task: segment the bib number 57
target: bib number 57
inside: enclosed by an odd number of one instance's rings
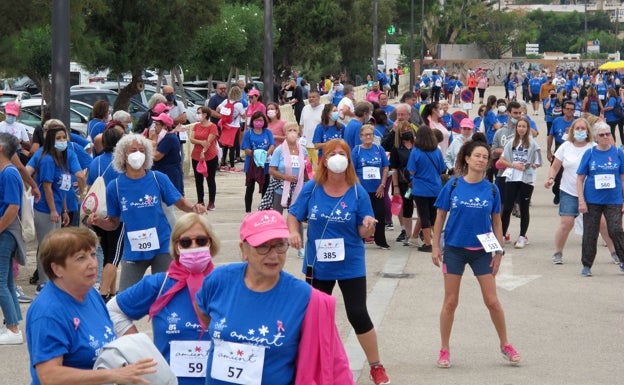
[[[241,375],[243,371],[243,369],[242,368],[232,367],[228,367],[228,377],[238,379]]]

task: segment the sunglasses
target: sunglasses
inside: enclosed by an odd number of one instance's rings
[[[602,138],[611,136],[611,133],[600,133],[598,134],[597,135],[597,136],[602,137]]]
[[[274,250],[278,253],[284,253],[288,250],[289,246],[289,244],[287,241],[283,241],[272,245],[268,244],[265,243],[255,247],[257,253],[261,255],[265,255],[269,253],[271,249],[276,249]]]
[[[208,237],[204,236],[199,236],[194,238],[186,237],[181,238],[178,240],[178,244],[183,248],[189,248],[192,244],[194,241],[197,246],[201,247],[205,246],[209,243],[210,239]]]

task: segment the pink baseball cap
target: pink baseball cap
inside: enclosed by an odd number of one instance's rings
[[[154,113],[159,115],[170,110],[171,108],[164,103],[160,102],[162,103],[158,103],[154,106],[153,111]]]
[[[465,118],[461,120],[460,125],[461,128],[469,128],[474,129],[474,124],[473,120],[469,119],[470,118]]]
[[[17,102],[7,102],[5,106],[5,114],[17,116],[19,115],[20,106],[19,105]]]
[[[156,117],[153,118],[154,121],[160,121],[168,127],[172,127],[174,122],[173,123],[173,119],[170,116],[165,113],[162,113]]]
[[[242,241],[247,241],[251,246],[256,247],[263,244],[268,241],[275,239],[289,238],[290,234],[285,220],[281,214],[274,210],[264,210],[247,214],[243,220],[240,229],[240,237]]]
[[[259,96],[260,94],[259,90],[253,89],[248,92],[248,96]]]

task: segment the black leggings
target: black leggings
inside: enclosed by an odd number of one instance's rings
[[[205,178],[202,174],[196,171],[199,161],[192,159],[192,166],[194,174],[198,203],[204,204],[204,191],[203,182],[206,178],[208,188],[209,196],[209,203],[214,203],[216,195],[216,183],[215,178],[219,162],[218,157],[216,156],[212,159],[206,161],[207,168],[208,172],[208,177]]]
[[[427,197],[413,196],[417,211],[421,224],[422,229],[431,228],[435,222],[437,212],[434,206],[437,197]]]
[[[519,182],[506,182],[503,209],[501,218],[502,220],[503,234],[506,234],[509,226],[511,214],[515,203],[518,199],[520,210],[520,235],[524,237],[528,229],[530,219],[529,208],[534,186],[523,182],[517,181]]]
[[[221,161],[221,165],[224,166],[226,165],[226,160],[228,156],[228,151],[229,153],[229,159],[230,167],[234,167],[235,157],[235,147],[222,146],[223,154]]]
[[[375,193],[369,193],[368,194],[371,202],[375,218],[378,221],[375,227],[374,238],[375,244],[379,246],[387,246],[387,243],[385,233],[385,199],[376,197]]]
[[[312,285],[313,287],[329,295],[331,295],[336,282],[338,282],[343,298],[348,319],[356,334],[359,335],[369,332],[374,327],[367,310],[366,301],[366,276],[356,278],[341,280],[324,280],[312,279]]]

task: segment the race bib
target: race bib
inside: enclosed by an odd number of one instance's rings
[[[605,95],[598,95],[598,96],[600,100],[604,100],[605,99]]]
[[[174,374],[178,377],[206,377],[206,368],[210,345],[210,341],[170,341],[170,366]]]
[[[179,133],[179,140],[183,142],[188,141],[188,135],[186,131],[182,131],[180,132]]]
[[[143,230],[131,231],[127,232],[128,237],[131,246],[131,250],[136,252],[156,250],[160,249],[160,246],[157,231],[155,227]]]
[[[597,190],[606,189],[611,189],[616,187],[615,178],[616,177],[612,174],[598,174],[594,176],[595,185],[595,189]]]
[[[299,144],[305,147],[306,145],[307,147],[307,140],[306,136],[301,136],[299,140]]]
[[[376,167],[366,166],[364,167],[363,168],[363,179],[366,180],[380,180],[381,178],[380,171],[379,167]]]
[[[297,156],[291,156],[291,168],[300,168],[299,157]]]
[[[69,174],[63,174],[61,177],[60,190],[67,191],[69,191],[71,187],[71,175]]]
[[[486,252],[490,252],[501,251],[503,250],[494,233],[490,232],[483,234],[476,235]]]
[[[344,238],[336,238],[334,239],[323,239],[315,240],[315,242],[317,253],[317,261],[322,262],[334,262],[343,261],[345,257]]]
[[[265,347],[261,346],[255,346],[244,344],[219,340],[215,340],[214,347],[211,371],[211,377],[217,380],[224,381],[230,383],[245,385],[261,385],[262,381],[263,368],[265,353]]]

